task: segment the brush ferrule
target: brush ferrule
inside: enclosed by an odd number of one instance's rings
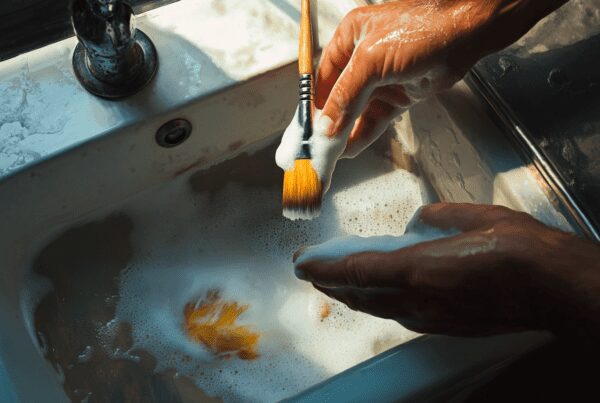
[[[299,88],[299,92],[300,100],[307,100],[312,101],[314,92],[313,89],[313,78],[311,74],[302,74],[300,77]]]
[[[300,159],[311,159],[312,157],[310,146],[310,142],[307,140],[301,142],[301,147],[296,158],[297,160]]]
[[[311,74],[304,74],[300,76],[299,94],[300,96],[299,105],[298,122],[302,129],[302,139],[301,148],[296,159],[309,159],[312,157],[310,147],[310,139],[313,133],[312,129],[313,97],[313,86],[312,84],[313,80]]]
[[[299,123],[303,130],[303,140],[308,140],[312,135],[312,122],[313,100],[312,74],[304,74],[300,76],[299,93],[299,113],[298,115]]]
[[[300,100],[299,107],[299,113],[298,115],[299,123],[302,128],[302,136],[301,149],[298,155],[298,158],[311,158],[310,147],[310,143],[309,141],[312,135],[312,101],[308,100]]]
[[[312,130],[312,102],[309,100],[300,100],[299,105],[299,111],[298,115],[299,123],[302,129],[302,140],[309,140],[313,133]]]

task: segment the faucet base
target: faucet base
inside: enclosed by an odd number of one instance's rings
[[[93,74],[88,65],[86,53],[84,46],[80,43],[76,46],[73,56],[73,68],[76,76],[82,86],[88,91],[97,96],[107,99],[113,100],[123,98],[134,94],[143,88],[153,79],[158,67],[158,59],[156,50],[149,37],[137,28],[134,38],[135,45],[143,55],[143,62],[138,73],[134,77],[129,80],[117,83],[113,83],[100,80]]]

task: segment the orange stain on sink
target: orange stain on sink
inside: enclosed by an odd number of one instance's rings
[[[186,304],[184,309],[185,331],[191,339],[206,346],[210,351],[221,358],[230,358],[235,355],[244,360],[252,360],[259,357],[257,347],[260,335],[246,326],[236,324],[237,319],[248,309],[250,305],[241,305],[234,301],[223,301],[218,290],[212,290],[207,293],[206,298],[198,302]]]

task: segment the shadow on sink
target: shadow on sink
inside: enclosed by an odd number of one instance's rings
[[[109,346],[102,346],[101,331],[115,316],[115,304],[118,297],[118,275],[131,264],[133,246],[130,238],[134,223],[125,215],[119,214],[69,230],[48,245],[40,254],[34,264],[35,272],[50,279],[54,290],[44,297],[35,311],[35,326],[43,352],[57,371],[67,394],[72,401],[107,401],[120,402],[143,401],[181,401],[179,389],[186,386],[193,387],[185,378],[176,379],[170,374],[154,374],[156,362],[145,350],[131,351],[132,343],[130,327],[124,323],[115,324]],[[120,351],[130,359],[120,359],[106,351]],[[195,391],[199,397],[203,397],[200,391]]]

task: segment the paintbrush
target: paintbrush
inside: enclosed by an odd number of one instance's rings
[[[299,93],[298,119],[302,132],[302,139],[300,151],[296,157],[293,169],[284,171],[283,194],[283,216],[292,219],[311,219],[319,215],[322,197],[322,184],[312,164],[312,157],[310,139],[312,135],[312,120],[314,108],[313,97],[314,92],[313,47],[312,25],[310,11],[310,0],[302,0],[301,7],[299,50],[299,74],[300,78]]]

